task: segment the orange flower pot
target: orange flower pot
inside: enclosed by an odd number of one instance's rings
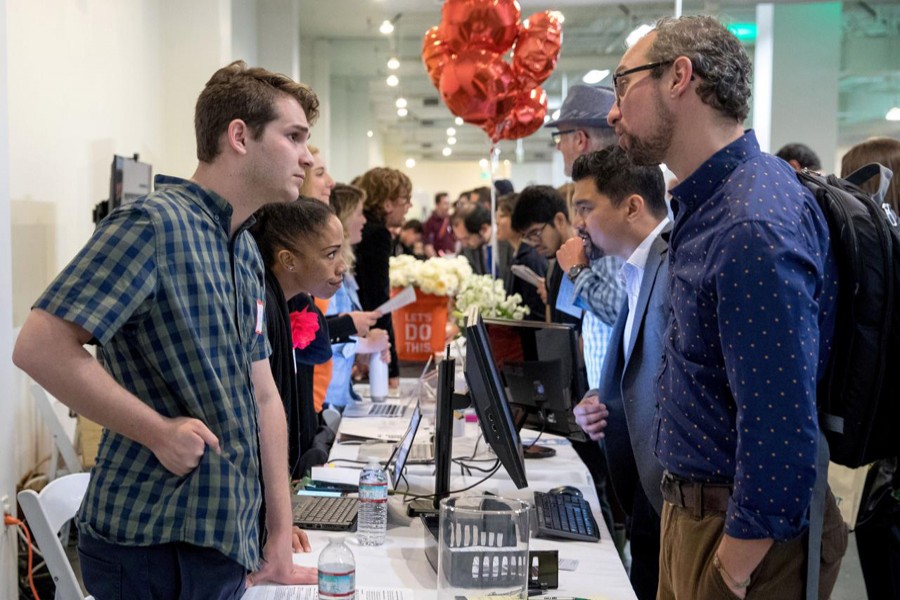
[[[392,317],[398,356],[400,360],[424,362],[436,352],[442,352],[446,344],[446,326],[448,318],[449,297],[423,293],[416,289],[417,301],[394,311]],[[403,288],[392,289],[392,295],[399,293]]]

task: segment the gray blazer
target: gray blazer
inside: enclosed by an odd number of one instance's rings
[[[668,234],[668,227],[651,245],[637,301],[631,335],[631,352],[625,356],[623,339],[628,310],[627,298],[611,332],[609,348],[603,363],[599,388],[600,401],[606,403],[609,413],[605,441],[611,477],[616,494],[623,506],[630,511],[636,482],[638,476],[650,504],[660,513],[663,503],[660,488],[663,469],[655,455],[653,446],[657,436],[653,428],[658,427],[657,408],[657,378],[663,355],[663,340],[670,312],[667,287],[668,271],[667,257],[668,245],[663,236]]]

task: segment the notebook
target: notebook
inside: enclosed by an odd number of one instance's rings
[[[303,529],[309,529],[339,531],[348,531],[356,525],[358,499],[354,497],[340,496],[292,495],[293,517],[294,524]]]

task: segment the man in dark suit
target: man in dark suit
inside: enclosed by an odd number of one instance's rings
[[[480,275],[491,274],[492,249],[491,244],[491,212],[480,205],[476,205],[465,214],[463,223],[465,228],[465,236],[461,238],[462,244],[462,254],[467,258],[475,273]],[[503,281],[506,286],[512,276],[510,268],[513,258],[512,248],[508,242],[498,240],[495,278]]]
[[[668,318],[667,285],[667,244],[662,235],[668,224],[664,179],[659,168],[634,166],[617,146],[578,157],[573,166],[575,227],[581,236],[608,255],[615,255],[626,261],[621,270],[627,295],[612,330],[609,347],[602,366],[599,390],[591,390],[574,410],[577,422],[593,440],[605,439],[611,482],[621,505],[629,514],[632,561],[630,579],[640,600],[655,598],[658,581],[662,467],[654,454],[649,429],[658,426],[655,396],[656,375],[661,361],[663,345],[662,339]]]

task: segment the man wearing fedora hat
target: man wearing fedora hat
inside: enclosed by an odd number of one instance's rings
[[[582,324],[583,347],[589,388],[596,389],[600,381],[601,366],[608,346],[611,329],[626,298],[625,289],[618,275],[622,262],[614,256],[605,257],[601,255],[588,259],[585,240],[577,236],[566,241],[556,253],[558,266],[574,284],[576,303],[585,308]],[[610,88],[578,84],[570,87],[560,110],[558,119],[548,122],[545,127],[553,128],[552,137],[563,157],[565,174],[571,177],[572,165],[578,157],[617,144],[616,132],[607,123],[607,116],[615,101],[615,94]],[[604,448],[601,444],[591,451],[600,458],[583,456],[586,461],[597,462],[593,470],[602,470],[602,476],[592,471],[599,490],[604,489],[607,473]],[[600,502],[608,520],[612,518],[609,500],[600,493]]]

